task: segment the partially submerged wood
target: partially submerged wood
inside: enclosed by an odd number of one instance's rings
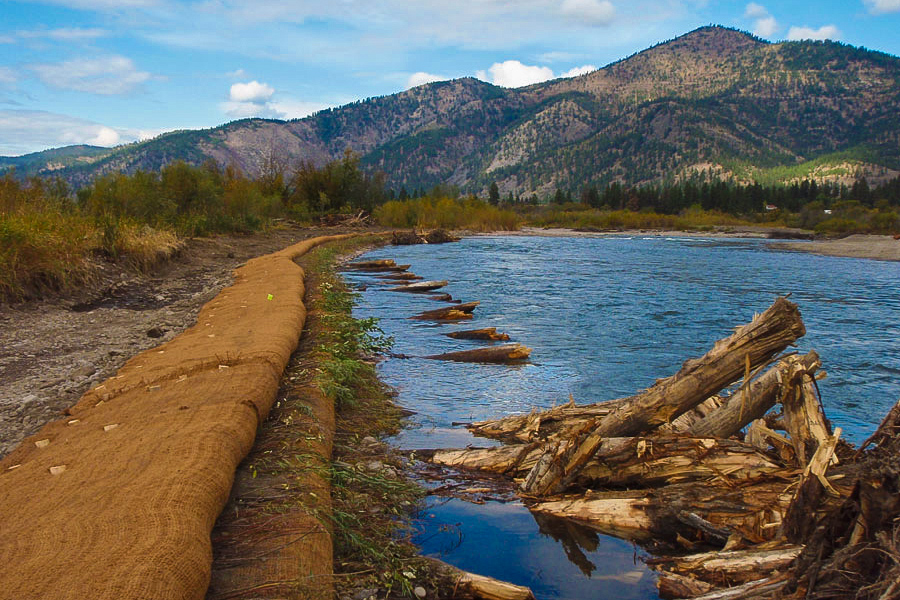
[[[517,343],[497,346],[492,346],[468,350],[451,352],[424,357],[430,359],[463,362],[498,363],[503,364],[520,363],[526,361],[532,352],[530,348]]]
[[[444,335],[456,339],[474,340],[495,341],[509,341],[510,335],[503,333],[498,333],[495,327],[453,332]]]
[[[371,272],[402,272],[408,270],[411,265],[397,265],[393,259],[380,259],[378,260],[352,262],[346,263],[343,267],[344,270]]]
[[[454,597],[463,598],[472,598],[478,600],[536,600],[530,588],[513,584],[493,578],[465,571],[434,558],[428,558],[430,562],[453,579],[456,587]]]
[[[659,426],[670,421],[699,404],[752,369],[763,363],[805,334],[805,329],[797,306],[783,298],[778,298],[772,306],[748,324],[737,328],[734,334],[717,342],[709,352],[699,359],[686,361],[680,371],[674,375],[656,382],[651,388],[621,404],[612,412],[584,429],[581,436],[567,442],[565,448],[560,451],[546,453],[523,484],[523,492],[532,495],[543,495],[562,491],[576,478],[579,471],[595,452],[605,437],[630,436]]]
[[[436,290],[446,286],[449,282],[446,280],[431,280],[412,283],[405,285],[389,288],[390,291],[413,293],[422,293]]]
[[[425,311],[411,318],[422,320],[451,321],[469,319],[473,319],[472,313],[476,307],[481,303],[476,301],[437,309]]]
[[[390,281],[395,281],[399,282],[404,281],[411,281],[422,280],[423,277],[408,272],[402,273],[396,273],[385,275],[381,275],[375,276],[379,279],[382,279]]]

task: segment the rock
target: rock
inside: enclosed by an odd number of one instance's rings
[[[415,596],[420,599],[425,598],[427,594],[426,590],[421,586],[416,586],[413,591]]]
[[[165,334],[165,330],[159,327],[153,327],[146,331],[146,336],[153,338],[160,338]]]
[[[377,588],[366,588],[358,591],[352,595],[353,600],[367,600],[376,597],[378,590]]]

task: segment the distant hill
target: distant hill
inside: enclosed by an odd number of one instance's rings
[[[389,185],[411,189],[448,183],[481,193],[495,180],[503,193],[546,194],[558,187],[576,190],[585,185],[619,181],[629,184],[669,180],[700,171],[747,181],[789,181],[804,177],[851,181],[862,174],[875,181],[900,174],[900,58],[835,42],[801,42],[769,43],[737,30],[706,26],[585,75],[509,90],[470,78],[428,84],[389,96],[365,100],[293,121],[248,119],[205,130],[176,132],[102,153],[55,171],[75,183],[83,184],[99,173],[156,169],[178,158],[198,165],[208,158],[255,174],[274,162],[289,167],[304,159],[318,164],[340,157],[348,147],[361,155],[364,168],[384,171]]]
[[[113,151],[108,148],[85,145],[74,145],[13,157],[0,156],[0,172],[13,168],[22,173],[28,175],[40,173],[44,174],[69,167],[88,164]]]

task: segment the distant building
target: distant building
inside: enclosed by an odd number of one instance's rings
[[[833,214],[832,213],[832,210],[830,209],[824,209],[824,214],[829,215]]]
[[[766,204],[765,208],[767,212],[773,211],[778,209],[778,207],[774,205],[770,204]]]

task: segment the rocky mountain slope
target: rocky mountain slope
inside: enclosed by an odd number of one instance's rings
[[[156,169],[178,158],[197,164],[209,159],[234,164],[253,174],[277,164],[288,170],[300,160],[321,163],[339,157],[348,147],[359,154],[366,169],[384,171],[389,185],[413,189],[447,182],[479,193],[495,180],[503,193],[546,194],[557,187],[576,190],[587,184],[601,185],[616,180],[631,184],[664,180],[699,171],[745,180],[774,181],[806,177],[852,180],[863,174],[875,180],[900,173],[900,58],[833,42],[790,42],[771,44],[739,31],[717,27],[704,27],[588,74],[509,90],[470,78],[427,84],[398,94],[365,100],[294,121],[247,119],[206,130],[173,132],[149,141],[120,147],[86,164],[76,164],[55,171],[78,185],[98,174],[117,170]]]

